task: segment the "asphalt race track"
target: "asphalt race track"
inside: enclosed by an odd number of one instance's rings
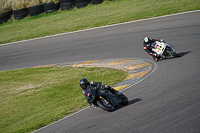
[[[164,60],[157,62],[157,69],[148,78],[122,92],[130,99],[130,104],[111,113],[98,108],[90,107],[60,121],[38,130],[34,132],[41,133],[88,133],[92,132],[99,133],[150,133],[200,133],[200,52],[200,11],[187,13],[139,21],[130,23],[78,32],[52,37],[0,46],[0,71],[16,69],[27,67],[60,63],[65,62],[117,58],[136,58],[152,60],[143,49],[142,43],[145,35],[154,38],[163,38],[167,43],[172,44],[181,57],[179,58]]]

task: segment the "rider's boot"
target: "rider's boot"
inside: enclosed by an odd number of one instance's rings
[[[157,62],[160,58],[161,57],[157,57],[153,56],[154,61]]]
[[[95,104],[93,104],[89,105],[95,107],[93,108],[97,108],[99,107]]]

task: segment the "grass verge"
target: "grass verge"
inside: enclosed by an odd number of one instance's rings
[[[9,133],[16,132],[14,133],[30,132],[42,127],[53,122],[84,108],[89,105],[86,100],[79,85],[80,78],[86,77],[90,80],[98,81],[102,81],[103,84],[108,84],[113,86],[126,77],[126,72],[120,70],[104,68],[81,68],[59,67],[54,67],[50,68],[49,67],[45,68],[31,68],[18,70],[6,71],[1,71],[0,74],[0,114],[0,133]]]
[[[5,23],[0,25],[0,44],[6,43],[28,39],[40,37],[44,36],[73,31],[79,30],[101,26],[106,25],[117,23],[152,17],[181,12],[200,9],[200,1],[198,0],[139,0],[119,0],[112,2],[106,1],[99,5],[89,5],[88,7],[80,9],[76,9],[69,11],[59,11],[55,13],[49,14],[42,14],[38,16],[34,17],[30,17],[23,20],[18,21],[16,20]]]

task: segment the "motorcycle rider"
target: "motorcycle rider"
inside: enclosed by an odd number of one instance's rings
[[[121,94],[121,93],[114,89],[108,85],[104,84],[106,85],[101,85],[101,82],[90,81],[90,82],[86,79],[88,78],[82,78],[79,83],[81,88],[82,88],[82,92],[85,96],[89,104],[93,103],[89,100],[93,100],[89,98],[91,97],[88,97],[88,92],[89,94],[90,90],[95,88],[95,87],[97,88],[104,89],[108,90],[112,92],[116,95],[117,95],[117,96]]]
[[[145,37],[144,39],[143,46],[144,44],[144,49],[149,55],[150,57],[151,55],[156,63],[161,57],[157,55],[157,53],[153,51],[152,50],[151,44],[154,42],[158,41],[163,42],[165,41],[162,39],[152,39],[148,37]]]

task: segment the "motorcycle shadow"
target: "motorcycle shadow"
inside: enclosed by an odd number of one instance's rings
[[[182,57],[191,52],[189,51],[186,52],[176,53],[180,56],[178,57]]]
[[[165,60],[168,59],[166,60],[171,59],[180,58],[184,56],[189,53],[191,52],[189,51],[185,52],[177,53],[178,56],[177,57],[167,58],[161,58],[159,61]]]
[[[129,100],[128,104],[123,106],[117,106],[115,110],[114,111],[118,110],[126,106],[132,105],[133,104],[142,100],[143,99],[137,98],[135,99]]]

